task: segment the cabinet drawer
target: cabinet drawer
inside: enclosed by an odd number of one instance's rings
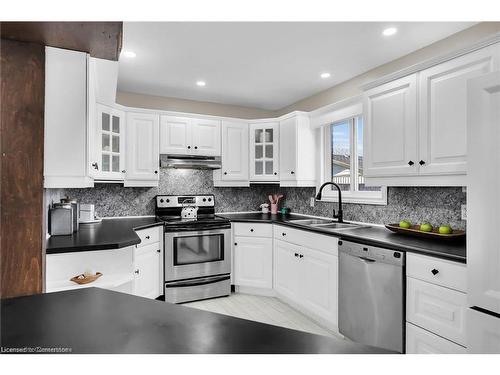
[[[234,235],[237,236],[263,237],[272,237],[272,224],[252,223],[234,223]]]
[[[466,354],[466,348],[443,338],[410,323],[406,323],[406,354]]]
[[[317,249],[328,253],[329,254],[337,256],[338,254],[338,238],[332,236],[319,234],[314,232],[292,228],[286,226],[274,225],[273,233],[275,239],[284,241],[308,248]]]
[[[161,254],[161,250],[160,245],[157,241],[157,243],[153,243],[148,245],[141,246],[136,247],[134,252],[135,258],[142,255],[150,253],[156,252]]]
[[[135,231],[140,238],[142,242],[136,245],[139,248],[145,246],[158,242],[160,242],[160,233],[161,227],[153,227],[151,228],[143,229]]]
[[[467,277],[466,272],[466,266],[460,263],[412,253],[407,253],[407,276],[430,282],[439,285],[455,289],[459,291],[466,292],[466,281]]]
[[[461,345],[465,345],[465,325],[466,303],[466,294],[419,280],[411,278],[407,278],[407,321],[412,323]]]

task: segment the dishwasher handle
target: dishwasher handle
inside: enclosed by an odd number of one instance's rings
[[[371,259],[364,257],[356,257],[365,263],[373,263],[377,261],[375,259]]]

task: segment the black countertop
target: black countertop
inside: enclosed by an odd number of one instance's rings
[[[340,339],[336,339],[227,316],[163,302],[97,288],[87,288],[76,290],[1,300],[1,344],[3,353],[12,352],[19,348],[56,348],[69,348],[72,353],[161,353],[172,354],[195,353],[245,354],[288,353],[355,353],[364,354],[391,353],[383,349],[357,344]]]
[[[81,224],[78,231],[72,235],[64,236],[51,236],[46,243],[46,253],[51,254],[73,252],[98,250],[115,249],[139,244],[141,241],[135,230],[161,225],[164,223],[159,221],[154,217],[139,217],[135,218],[103,219],[100,223],[88,224]]]
[[[272,223],[279,224],[338,237],[344,240],[350,240],[370,245],[411,252],[419,253],[465,263],[466,261],[466,246],[465,241],[443,241],[407,236],[392,232],[383,227],[374,226],[362,228],[333,231],[322,229],[318,227],[306,227],[303,225],[291,223],[290,220],[308,218],[301,215],[279,215],[263,214],[257,212],[255,213],[218,214],[234,222],[255,222]]]
[[[346,240],[350,240],[391,249],[419,253],[465,263],[466,259],[466,248],[465,241],[438,241],[424,238],[412,237],[394,233],[383,227],[374,226],[349,230],[329,231],[316,227],[308,227],[290,222],[291,219],[308,218],[303,215],[296,214],[288,215],[276,215],[255,213],[217,214],[234,222],[251,222],[274,223],[334,236]],[[103,219],[101,223],[81,225],[79,231],[69,236],[52,236],[47,240],[46,249],[47,254],[112,249],[122,248],[140,243],[140,239],[134,230],[142,229],[163,224],[154,217]]]

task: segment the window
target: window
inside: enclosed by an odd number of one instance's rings
[[[364,153],[363,146],[363,116],[356,116],[341,121],[335,122],[330,125],[325,127],[324,133],[325,145],[325,163],[324,180],[328,180],[334,182],[339,185],[343,193],[342,196],[344,201],[353,203],[386,204],[386,188],[378,186],[367,186],[363,174],[363,157]],[[337,193],[335,188],[333,186],[325,188],[323,196],[327,200],[337,200]]]

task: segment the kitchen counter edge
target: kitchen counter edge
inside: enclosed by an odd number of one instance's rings
[[[427,241],[428,248],[422,246],[427,243],[425,239],[411,237],[391,232],[385,228],[381,227],[369,227],[361,229],[356,229],[333,231],[329,231],[290,222],[290,220],[301,218],[308,218],[309,216],[299,214],[285,215],[275,215],[255,213],[248,213],[240,214],[236,213],[228,214],[220,213],[217,215],[226,218],[233,222],[270,223],[291,227],[296,229],[309,231],[324,235],[329,235],[343,240],[363,243],[368,245],[389,248],[389,249],[422,254],[461,263],[466,263],[466,256],[465,241],[460,243],[446,242],[439,243],[432,241]],[[369,236],[370,232],[375,236]]]

